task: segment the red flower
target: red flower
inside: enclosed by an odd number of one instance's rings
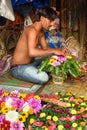
[[[71,112],[67,109],[66,111],[65,109],[65,113],[68,114]]]
[[[1,124],[1,129],[6,130],[10,130],[10,122],[6,120],[3,120],[3,124]]]
[[[62,110],[60,110],[56,108],[54,108],[54,111],[58,113],[58,114],[62,114]]]
[[[25,98],[24,97],[24,101],[26,101],[26,102],[30,99],[34,97],[34,94],[27,94]]]
[[[71,126],[68,124],[64,124],[65,129],[66,128],[69,128]]]
[[[79,114],[78,116],[77,114],[76,119],[81,119],[82,118]]]

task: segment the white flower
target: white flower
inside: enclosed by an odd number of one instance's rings
[[[27,102],[25,102],[23,106],[23,110],[24,112],[28,112],[30,107],[29,106]]]
[[[12,98],[9,97],[6,101],[5,103],[6,107],[11,108],[12,107],[11,102],[12,104]]]
[[[15,111],[9,111],[5,116],[6,120],[11,121],[9,122],[13,122],[17,120],[19,113]]]

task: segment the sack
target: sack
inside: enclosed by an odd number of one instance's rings
[[[15,17],[13,9],[11,4],[11,0],[0,0],[0,16],[2,16],[10,20],[14,21],[15,19]]]
[[[2,75],[9,71],[11,66],[11,62],[12,56],[11,55],[7,55],[3,57],[0,61],[0,75]]]
[[[0,61],[7,53],[6,48],[4,43],[2,39],[1,38],[0,36]]]
[[[6,52],[4,55],[8,54],[12,54],[15,48],[20,35],[20,33],[18,33],[13,30],[3,30],[0,34],[0,38],[2,39],[2,43],[1,46],[3,47],[3,51],[7,51]]]

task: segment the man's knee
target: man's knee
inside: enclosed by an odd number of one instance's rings
[[[49,78],[48,74],[44,72],[43,71],[40,77],[40,81],[41,83],[39,84],[44,84],[48,82]]]

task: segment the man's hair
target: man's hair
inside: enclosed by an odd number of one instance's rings
[[[57,17],[57,15],[56,11],[55,11],[50,7],[43,7],[36,10],[36,21],[40,21],[40,17],[43,16],[46,18],[50,19],[48,20],[54,21]]]

